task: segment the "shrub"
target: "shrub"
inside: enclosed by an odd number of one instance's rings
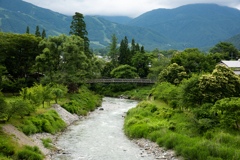
[[[12,156],[15,152],[15,147],[7,140],[6,142],[6,139],[2,139],[1,137],[0,142],[0,155],[1,153],[5,156]]]
[[[25,124],[23,128],[23,132],[27,135],[31,135],[32,134],[37,133],[38,129],[37,128],[32,122],[33,121],[28,120],[24,122],[26,123]]]
[[[51,149],[52,147],[52,145],[48,143],[52,143],[52,140],[49,138],[45,138],[47,139],[41,139],[43,144],[45,148]]]
[[[39,149],[39,148],[35,146],[33,147],[25,145],[25,147],[24,145],[25,149],[20,151],[18,151],[17,155],[17,159],[20,160],[43,160],[44,156],[43,155]]]

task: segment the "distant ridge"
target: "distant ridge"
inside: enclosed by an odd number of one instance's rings
[[[67,35],[69,34],[70,26],[72,20],[72,16],[68,16],[46,9],[42,8],[20,0],[0,0],[0,29],[4,32],[25,33],[28,25],[30,28],[30,33],[34,33],[38,24],[41,32],[43,28],[46,30],[47,35],[59,35],[64,33]],[[114,32],[119,39],[119,43],[126,35],[128,38],[130,44],[133,37],[140,45],[144,45],[146,49],[153,49],[157,48],[162,49],[183,49],[185,45],[176,43],[171,40],[155,30],[144,27],[135,27],[127,25],[120,24],[109,21],[100,17],[85,16],[86,28],[88,32],[88,37],[91,41],[90,46],[94,48],[98,47],[104,48],[110,44],[111,36]]]
[[[194,46],[199,47],[211,46],[232,36],[240,33],[240,10],[232,8],[221,6],[214,4],[192,4],[183,6],[173,9],[158,9],[147,12],[134,19],[127,24],[134,26],[139,26],[151,28],[174,40],[175,41],[183,43],[192,43]]]

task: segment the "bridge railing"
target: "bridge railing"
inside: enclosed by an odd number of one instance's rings
[[[87,82],[85,83],[155,83],[156,81],[157,80],[145,79],[89,79],[85,81]]]

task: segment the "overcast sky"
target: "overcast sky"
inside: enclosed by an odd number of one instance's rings
[[[167,8],[169,9],[178,7],[184,5],[188,4],[203,3],[213,3],[225,6],[236,8],[240,10],[240,0],[23,0],[29,2],[40,7],[47,8],[60,13],[72,16],[75,12],[79,12],[85,15],[103,15],[114,16],[118,15],[123,16],[128,16],[134,18],[148,11],[159,8]]]

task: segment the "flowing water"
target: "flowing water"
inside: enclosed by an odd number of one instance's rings
[[[138,101],[122,99],[113,98],[105,97],[102,104],[103,111],[99,110],[94,111],[87,119],[81,120],[77,122],[70,126],[66,132],[61,135],[58,139],[57,146],[64,149],[64,152],[71,154],[59,154],[55,155],[54,159],[59,160],[151,160],[155,158],[151,155],[142,157],[139,153],[140,153],[140,148],[134,143],[124,135],[123,129],[124,119],[122,116],[126,112],[137,105]]]

